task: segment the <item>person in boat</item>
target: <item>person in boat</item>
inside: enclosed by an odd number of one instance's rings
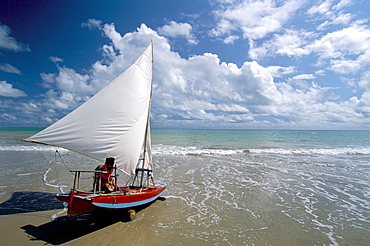
[[[100,165],[94,170],[99,171],[95,173],[95,190],[100,191],[106,192],[107,193],[111,192],[115,190],[115,183],[113,177],[111,177],[112,173],[113,173],[114,167],[115,158],[112,157],[106,158],[104,165]]]

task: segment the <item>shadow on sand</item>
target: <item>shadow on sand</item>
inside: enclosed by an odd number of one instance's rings
[[[33,212],[41,211],[45,211],[59,209],[63,209],[63,203],[57,200],[54,193],[38,192],[14,192],[10,199],[0,204],[0,215],[4,215],[13,214]]]
[[[106,227],[111,225],[120,221],[119,216],[115,216],[108,212],[105,216],[96,214],[88,214],[84,215],[76,216],[69,218],[65,216],[49,222],[39,226],[35,226],[30,224],[21,227],[29,236],[31,241],[43,241],[48,244],[57,245],[65,243],[83,236]]]
[[[128,211],[123,209],[124,210],[107,211],[103,210],[92,213],[70,217],[64,216],[40,226],[26,225],[21,227],[30,237],[30,241],[43,241],[48,244],[59,245],[89,234],[119,222],[130,222]],[[137,212],[151,205],[154,201],[152,203],[138,207],[132,208]]]
[[[44,224],[37,226],[30,224],[20,227],[29,235],[31,241],[43,241],[47,244],[58,245],[65,243],[106,227],[119,222],[126,222],[130,221],[128,211],[123,209],[110,211],[103,210],[88,214],[85,214],[71,217],[63,216]],[[55,194],[51,193],[37,192],[15,192],[10,199],[0,204],[0,215],[4,215],[52,210],[59,209],[63,209],[63,204],[55,198]],[[133,208],[137,212],[151,205],[154,201],[151,203]],[[161,197],[157,200],[165,200],[165,198]]]

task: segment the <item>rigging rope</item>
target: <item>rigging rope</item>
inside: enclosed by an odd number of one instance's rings
[[[56,154],[57,152],[62,162],[68,171],[71,172],[71,171],[67,166],[64,161],[58,150],[56,150]],[[56,155],[55,153],[55,157],[56,159]]]
[[[58,153],[63,163],[64,163],[64,162],[59,153],[57,149],[56,151],[55,156],[55,167],[57,179],[57,183],[59,187],[59,191],[62,193],[64,193],[60,184],[59,174],[57,168],[57,157],[56,153]],[[66,167],[67,169],[69,168],[67,167]],[[65,163],[64,165],[66,166]]]
[[[57,154],[58,154],[60,159],[62,162],[64,166],[69,172],[73,172],[72,170],[68,168],[68,167],[64,161],[61,155],[58,150],[56,150],[55,157],[55,167],[57,178],[57,183],[59,187],[60,192],[63,193],[64,193],[60,184],[59,171],[58,173],[57,166]],[[94,177],[92,175],[91,177],[79,178],[82,179],[90,179]]]
[[[56,149],[55,158],[55,168],[57,177],[58,187],[59,185],[59,189],[63,194],[60,183],[59,174],[57,168],[57,153],[64,166],[69,172],[74,172],[70,169],[69,169],[61,155],[59,151],[57,150]],[[83,178],[82,177],[79,179],[90,179],[94,177],[92,175],[91,177],[87,177]]]

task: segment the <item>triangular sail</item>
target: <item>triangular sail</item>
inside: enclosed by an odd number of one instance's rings
[[[129,174],[133,174],[139,160],[144,142],[150,145],[149,113],[151,96],[153,68],[152,64],[153,60],[153,45],[151,43],[137,60],[124,72],[89,100],[66,116],[52,125],[25,140],[40,143],[58,146],[86,155],[98,160],[104,161],[106,157],[114,157],[118,168]],[[147,165],[151,165],[151,153],[150,148],[145,151],[145,158],[148,159]]]

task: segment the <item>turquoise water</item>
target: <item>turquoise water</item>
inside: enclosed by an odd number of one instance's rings
[[[370,227],[370,131],[290,131],[268,130],[198,130],[152,129],[153,156],[156,184],[167,185],[166,198],[166,208],[159,212],[163,215],[157,220],[153,221],[152,230],[157,233],[161,244],[210,245],[369,245]],[[57,193],[60,187],[65,190],[69,189],[72,177],[56,157],[54,147],[33,144],[19,141],[41,129],[9,128],[0,128],[0,201],[7,201],[14,191],[25,192],[35,191]],[[65,150],[59,149],[68,168],[90,169],[100,163]],[[57,171],[61,180],[58,185]]]
[[[330,131],[324,130],[322,131],[300,130],[210,130],[166,129],[152,129],[152,139],[153,145],[160,144],[187,147],[226,149],[261,149],[266,148],[301,149],[326,148],[330,149],[341,148],[357,148],[361,149],[370,148],[370,131]],[[31,135],[43,129],[39,127],[32,127],[28,128],[20,127],[0,127],[0,131],[1,141],[4,137],[8,137],[17,140]]]
[[[288,149],[297,148],[339,148],[343,147],[358,148],[370,148],[370,131],[311,131],[307,130],[303,131],[275,130],[184,130],[170,129],[171,130],[156,129],[152,130],[153,139],[153,143],[183,146],[194,146],[204,148],[236,149],[263,148],[284,148]]]

